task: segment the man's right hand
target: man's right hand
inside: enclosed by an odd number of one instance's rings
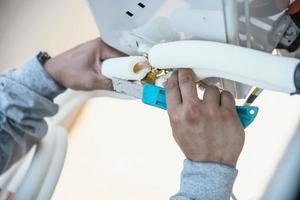
[[[168,111],[174,138],[187,158],[196,162],[210,162],[224,164],[235,167],[239,156],[243,147],[245,136],[244,129],[238,117],[233,96],[229,92],[224,91],[220,94],[219,90],[214,86],[209,86],[206,90],[202,101],[199,99],[197,93],[196,85],[194,81],[194,74],[192,70],[188,69],[180,69],[174,72],[167,82],[167,99]]]

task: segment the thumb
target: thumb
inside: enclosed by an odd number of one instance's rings
[[[101,41],[101,42],[103,46],[101,53],[101,60],[105,60],[111,58],[117,57],[121,57],[126,56],[126,54],[113,48],[108,45],[102,40]]]
[[[94,72],[93,77],[94,80],[93,85],[93,89],[106,90],[113,90],[113,85],[111,80],[105,77],[98,74],[95,74]]]

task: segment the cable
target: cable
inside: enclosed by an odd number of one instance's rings
[[[232,200],[238,200],[234,194],[233,192],[231,195]]]
[[[244,106],[250,106],[262,92],[264,90],[257,87],[256,86],[249,96],[244,104]]]

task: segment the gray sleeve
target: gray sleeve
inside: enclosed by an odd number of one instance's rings
[[[31,148],[33,144],[41,140],[47,132],[47,124],[43,118],[55,115],[58,110],[58,106],[53,103],[53,99],[59,94],[63,92],[65,88],[57,84],[39,63],[35,56],[17,70],[10,70],[0,76],[0,174],[7,170],[11,165],[19,159]]]
[[[188,160],[184,160],[184,168],[181,177],[180,191],[174,196],[169,199],[174,200],[225,200],[229,199],[232,192],[232,188],[237,175],[237,170],[228,166],[220,164],[213,163],[195,162]]]

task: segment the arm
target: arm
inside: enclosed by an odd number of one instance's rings
[[[188,159],[184,161],[184,168],[181,175],[181,179],[180,190],[175,196],[171,197],[171,200],[203,200],[201,199],[210,200],[225,200],[230,198],[231,193],[234,181],[237,175],[237,170],[229,166],[224,165],[215,163],[194,162]]]
[[[233,184],[237,175],[236,164],[244,143],[244,129],[240,122],[236,111],[234,97],[228,92],[224,91],[220,94],[219,90],[213,86],[208,87],[204,94],[203,101],[198,98],[196,86],[194,80],[194,75],[192,71],[187,69],[181,69],[174,72],[167,83],[167,96],[168,112],[174,138],[181,149],[188,159],[184,162],[184,168],[182,173],[180,191],[170,199],[175,200],[196,200],[200,199],[215,200],[222,200],[229,199],[232,191]]]
[[[53,103],[53,99],[59,94],[64,91],[65,88],[56,83],[40,64],[35,57],[31,59],[18,70],[11,70],[0,76],[0,173],[2,173],[6,170],[32,147],[32,145],[42,139],[47,131],[47,125],[43,117],[53,116],[58,110],[58,106]]]
[[[14,163],[19,159],[36,143],[40,141],[47,132],[47,125],[44,118],[52,116],[56,114],[58,110],[58,106],[53,103],[53,99],[67,88],[78,90],[83,90],[104,89],[109,90],[112,86],[111,81],[107,79],[99,73],[102,61],[108,58],[115,57],[124,55],[119,52],[106,45],[101,39],[97,39],[74,48],[51,59],[42,66],[35,57],[31,59],[18,70],[11,70],[0,76],[0,175],[4,172]]]

